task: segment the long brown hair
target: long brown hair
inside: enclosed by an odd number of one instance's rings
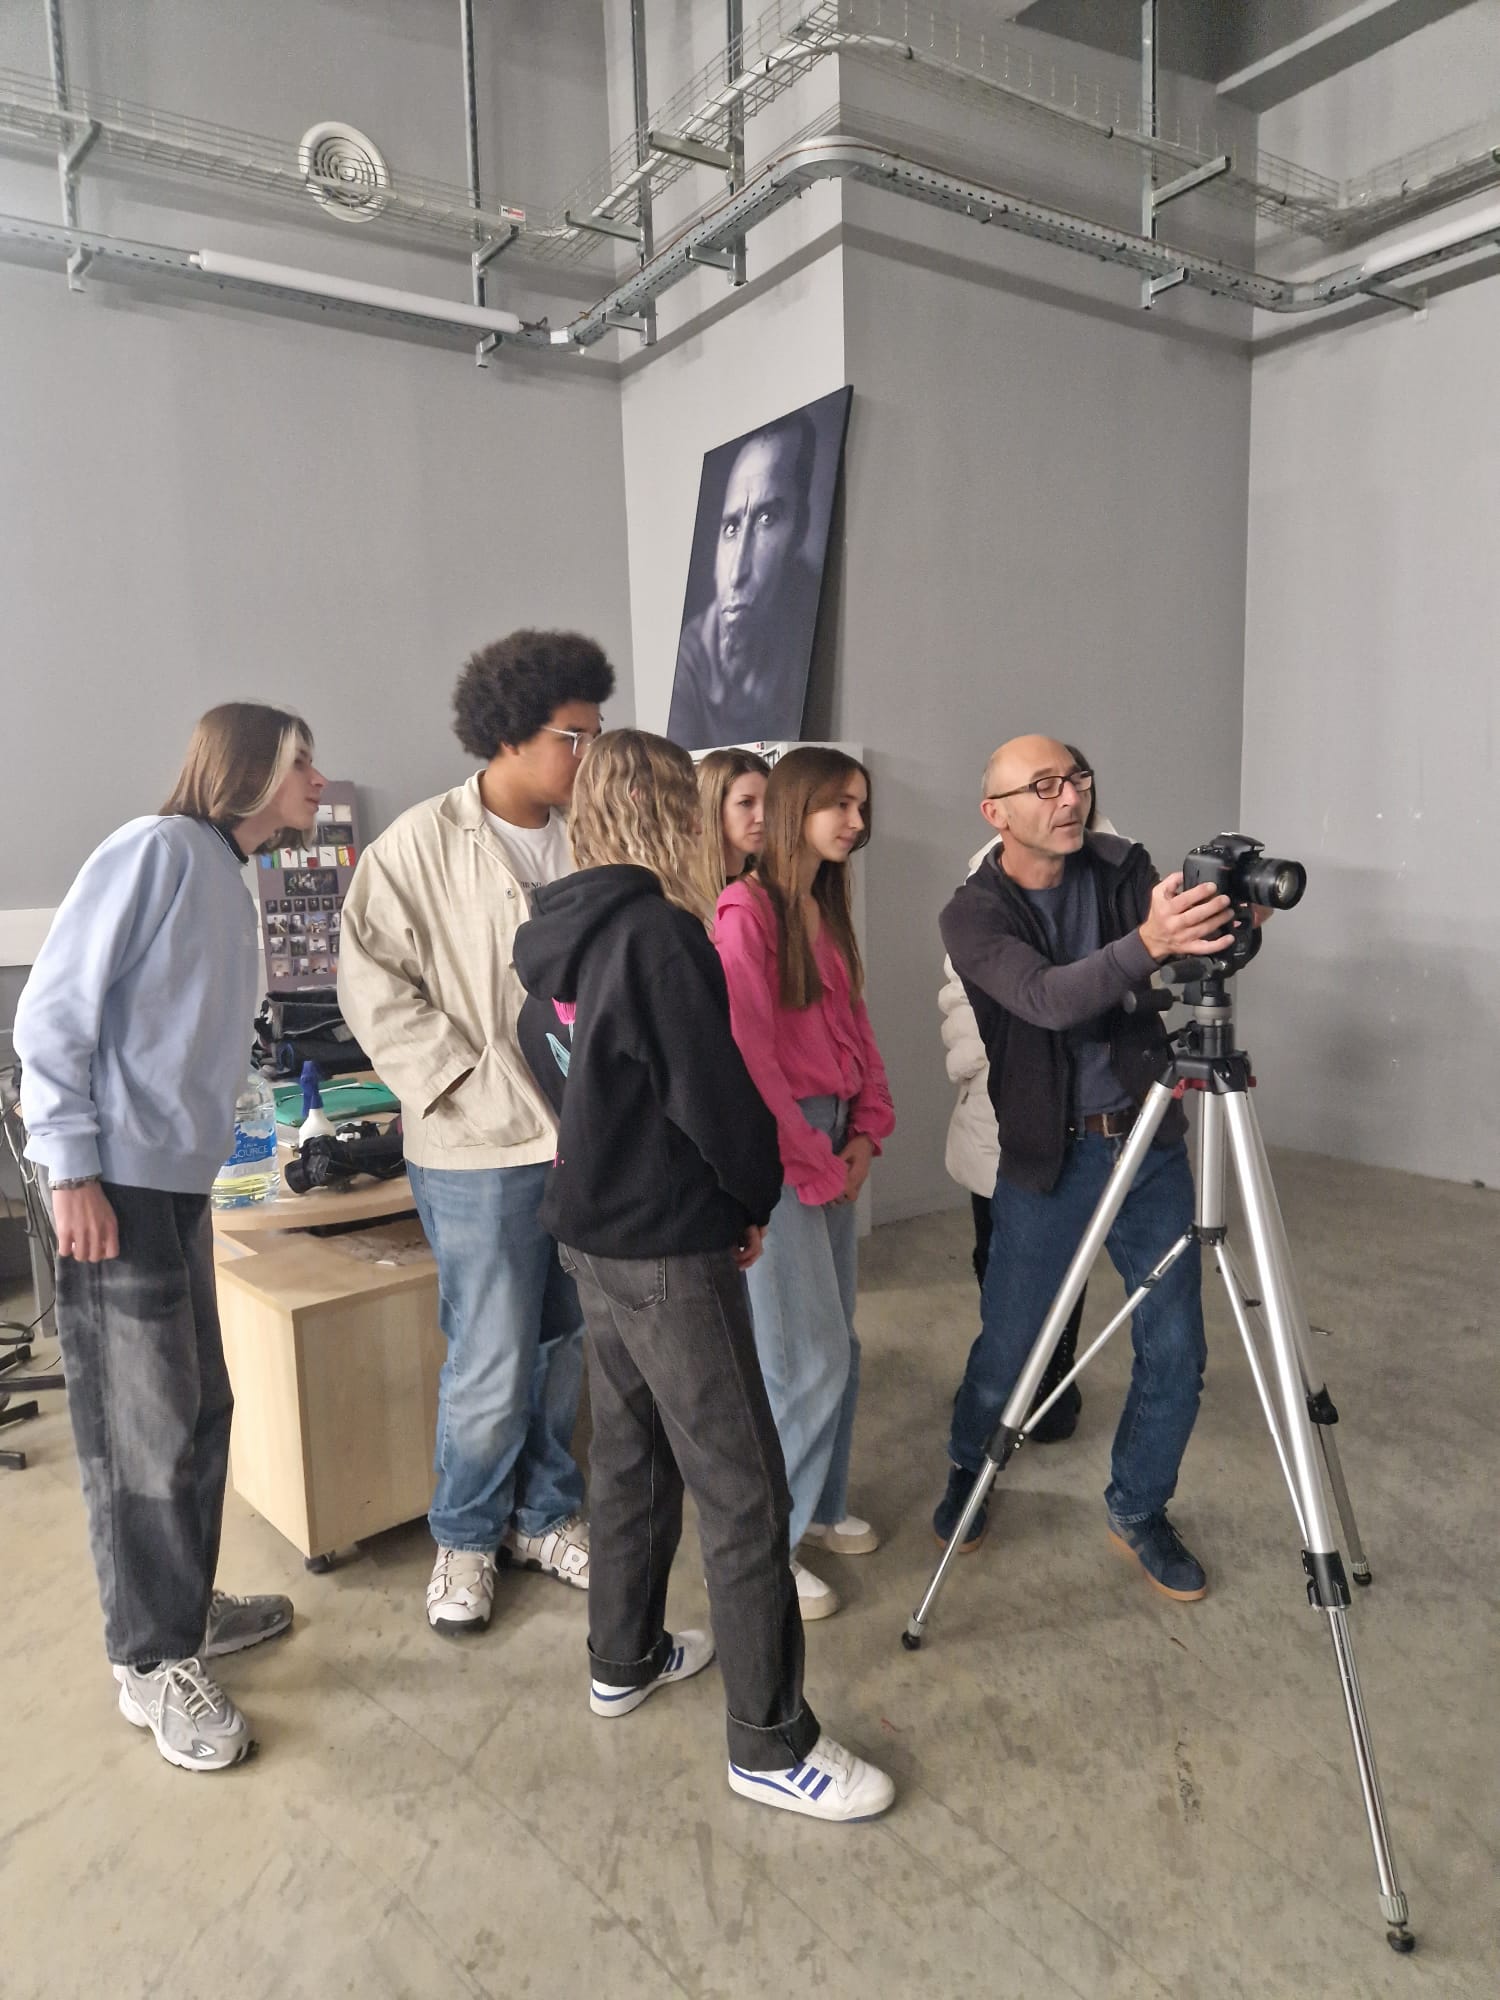
[[[770,780],[771,765],[755,753],[744,749],[722,749],[709,752],[697,762],[697,777],[703,826],[696,853],[695,875],[712,908],[729,880],[729,859],[723,829],[724,806],[732,787],[743,777],[754,774]]]
[[[585,750],[573,790],[569,822],[570,842],[579,868],[632,863],[657,875],[667,900],[707,924],[712,909],[693,874],[700,808],[695,772],[688,753],[662,736],[624,727],[603,733]]]
[[[263,703],[229,702],[211,709],[197,722],[173,790],[160,810],[163,816],[184,815],[230,828],[264,809],[293,768],[300,753],[312,754],[313,738],[305,721],[295,714]],[[292,846],[300,849],[308,837],[306,829],[285,828],[272,833],[263,847]]]
[[[773,766],[765,798],[766,841],[755,876],[769,898],[777,920],[780,1003],[787,1008],[804,1009],[822,997],[823,989],[798,892],[799,869],[805,845],[804,824],[809,813],[834,805],[855,774],[864,779],[867,793],[863,831],[852,852],[864,847],[871,836],[873,791],[868,770],[856,760],[828,747],[803,746],[788,753]],[[852,919],[851,879],[848,864],[821,859],[810,890],[821,917],[847,964],[853,998],[862,994],[864,973]]]

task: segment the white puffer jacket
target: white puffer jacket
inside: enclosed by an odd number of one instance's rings
[[[973,1193],[987,1198],[993,1194],[998,1174],[999,1150],[997,1126],[988,1091],[988,1063],[973,1011],[951,961],[945,956],[939,1002],[947,1074],[959,1091],[948,1129],[944,1166],[950,1177]],[[971,857],[966,872],[966,880],[1000,841],[998,835]],[[1117,829],[1101,814],[1095,821],[1095,831],[1114,833]]]

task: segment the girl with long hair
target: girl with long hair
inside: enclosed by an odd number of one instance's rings
[[[590,1710],[604,1719],[627,1715],[659,1688],[695,1675],[715,1657],[715,1636],[665,1626],[669,1573],[680,1536],[684,1487],[693,1495],[728,1713],[729,1786],[743,1796],[822,1820],[868,1819],[891,1803],[891,1780],[826,1736],[802,1697],[803,1633],[789,1563],[787,1480],[752,1331],[742,1272],[755,1264],[782,1179],[775,1125],[734,1045],[723,974],[706,930],[709,907],[693,876],[700,807],[691,759],[666,739],[629,729],[609,731],[585,752],[573,795],[570,833],[579,872],[537,890],[533,916],[515,935],[514,964],[528,995],[520,1017],[521,1049],[560,1118],[556,1158],[539,1212],[579,1290],[586,1326],[593,1428],[591,1447]]]
[[[764,845],[764,797],[771,766],[754,752],[741,749],[713,750],[697,762],[702,828],[699,844],[697,876],[712,908],[727,885],[751,870]]]
[[[729,884],[716,906],[715,941],[725,969],[735,1038],[762,1097],[775,1116],[784,1185],[767,1233],[764,1258],[748,1273],[756,1342],[786,1461],[792,1495],[791,1540],[850,1555],[872,1551],[879,1540],[869,1523],[848,1513],[848,1473],[859,1378],[859,1343],[853,1327],[858,1264],[855,1204],[874,1156],[895,1122],[886,1076],[863,1000],[863,967],[852,919],[850,859],[870,839],[870,779],[864,765],[831,748],[804,746],[785,755],[772,770],[765,798],[765,842],[754,877]],[[793,1566],[804,1617],[830,1616],[839,1603],[831,1588],[797,1561]]]
[[[216,1306],[209,1189],[232,1147],[236,1098],[244,1079],[260,982],[255,913],[240,872],[250,854],[309,837],[325,781],[312,765],[313,741],[300,717],[257,703],[226,703],[199,720],[179,776],[162,810],[121,827],[89,857],[57,912],[18,1005],[14,1029],[29,1157],[46,1171],[57,1240],[56,1321],[119,1710],[177,1767],[206,1772],[236,1764],[253,1747],[245,1719],[210,1676],[204,1662],[286,1630],[293,1608],[285,1597],[233,1598],[214,1587],[233,1407]]]

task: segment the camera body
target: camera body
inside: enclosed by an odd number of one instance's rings
[[[1230,899],[1236,929],[1232,945],[1213,959],[1196,958],[1188,961],[1196,976],[1228,977],[1249,964],[1261,947],[1261,930],[1251,922],[1252,905],[1280,911],[1296,906],[1306,887],[1306,871],[1299,862],[1265,856],[1262,843],[1237,832],[1225,832],[1193,849],[1183,862],[1182,885],[1185,891],[1204,883]]]
[[[1306,885],[1306,871],[1299,863],[1265,856],[1262,843],[1238,833],[1226,832],[1192,850],[1183,862],[1183,889],[1206,883],[1229,897],[1237,912],[1253,904],[1276,910],[1291,909],[1300,900]]]

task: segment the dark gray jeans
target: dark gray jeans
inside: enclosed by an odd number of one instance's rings
[[[203,1641],[217,1563],[233,1401],[223,1355],[217,1307],[208,1198],[105,1184],[104,1192],[119,1220],[120,1256],[97,1265],[60,1257],[57,1267],[57,1326],[111,1662],[133,1666],[196,1655]]]
[[[803,1631],[789,1560],[789,1495],[783,1458],[757,1356],[744,1281],[729,1250],[648,1260],[613,1260],[562,1248],[562,1264],[576,1279],[587,1328],[591,1411],[589,1647],[594,1678],[613,1687],[641,1687],[660,1673],[669,1652],[665,1613],[670,1568],[680,1539],[684,1483],[694,1499],[726,1703],[729,1758],[746,1770],[789,1769],[815,1744],[821,1728],[802,1697]]]

